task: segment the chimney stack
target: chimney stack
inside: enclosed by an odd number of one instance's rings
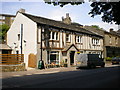
[[[62,17],[62,21],[67,24],[71,24],[71,18],[69,17],[69,13],[66,13],[66,18]]]
[[[69,18],[69,13],[66,13],[66,18]]]
[[[24,13],[25,13],[25,9],[22,9],[22,8],[17,12]]]
[[[112,32],[113,31],[113,27],[112,29],[111,27],[109,32]]]

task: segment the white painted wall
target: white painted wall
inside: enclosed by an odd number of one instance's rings
[[[28,56],[31,52],[32,53],[36,55],[37,51],[37,24],[30,19],[23,15],[24,14],[18,13],[17,13],[16,17],[8,32],[7,33],[7,44],[13,49],[15,50],[12,52],[13,53],[15,54],[17,49],[18,51],[19,49],[19,54],[20,52],[20,39],[18,42],[18,34],[20,34],[21,24],[23,24],[23,47],[24,61],[26,64],[26,69],[28,66]],[[15,49],[15,47],[14,43],[16,43],[17,48]],[[25,46],[24,40],[26,41],[26,45]]]

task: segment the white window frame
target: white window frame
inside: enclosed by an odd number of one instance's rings
[[[50,40],[59,40],[59,33],[57,32],[50,31]],[[53,36],[53,33],[54,33],[54,36]],[[53,37],[55,37],[53,38]],[[58,34],[57,33],[58,33]]]
[[[82,43],[82,36],[77,35],[76,38],[76,43]]]
[[[99,45],[100,44],[100,40],[98,39],[92,38],[92,44],[95,45]]]
[[[66,42],[70,42],[70,36],[72,35],[68,34],[66,34],[66,38]],[[68,38],[68,41],[67,39]],[[68,35],[68,37],[67,36]]]
[[[5,20],[5,16],[2,16],[2,20]]]

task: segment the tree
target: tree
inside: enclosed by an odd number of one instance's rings
[[[101,17],[103,22],[111,23],[116,22],[114,23],[120,25],[120,0],[88,0],[92,2],[90,6],[92,7],[91,11],[88,13],[92,15],[90,16],[93,17],[97,15],[103,15]],[[59,5],[61,7],[62,7],[68,4],[75,5],[79,5],[83,3],[85,3],[85,1],[83,0],[65,0],[67,1],[63,0],[43,0],[46,2],[44,3],[53,4],[54,6]],[[117,2],[114,1],[119,1]]]
[[[0,26],[0,43],[3,43],[5,39],[6,34],[10,27],[8,25],[4,24],[3,24],[1,25]]]
[[[104,28],[101,28],[97,25],[92,25],[90,26],[99,30],[100,29],[104,30],[102,29]]]

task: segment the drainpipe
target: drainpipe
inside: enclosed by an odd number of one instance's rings
[[[22,47],[23,41],[22,43],[23,39],[23,24],[21,24],[21,55],[23,51],[23,45]]]

